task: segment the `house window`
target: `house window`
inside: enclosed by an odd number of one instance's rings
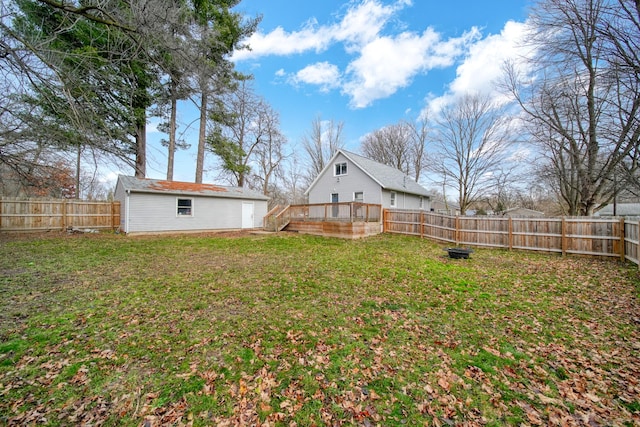
[[[335,176],[346,175],[347,173],[347,163],[345,162],[341,163],[336,163],[335,166]]]
[[[364,193],[362,192],[355,192],[354,195],[354,201],[357,202],[361,203],[364,202]]]
[[[193,199],[183,198],[178,198],[177,201],[177,215],[180,216],[193,216]]]
[[[391,192],[390,195],[390,207],[396,207],[396,192]]]

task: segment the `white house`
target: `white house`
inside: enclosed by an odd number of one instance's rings
[[[373,204],[380,204],[383,208],[416,209],[430,210],[431,194],[414,180],[399,170],[347,151],[339,149],[312,183],[306,192],[310,204],[350,202],[354,201]]]
[[[245,188],[148,179],[120,175],[117,181],[114,198],[120,202],[121,210],[121,232],[132,233],[184,232],[261,228],[263,219],[267,212],[268,197],[254,191]]]

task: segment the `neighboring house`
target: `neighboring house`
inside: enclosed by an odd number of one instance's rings
[[[413,209],[430,210],[430,204],[431,194],[424,188],[402,172],[396,169],[342,149],[337,151],[306,191],[309,204],[351,202],[359,202],[382,205],[383,208]]]
[[[630,216],[634,217],[636,216],[640,216],[640,203],[623,203],[617,202],[615,208],[615,216],[621,216],[625,217]],[[614,204],[609,204],[604,207],[595,213],[594,216],[614,216]]]
[[[435,213],[454,216],[460,214],[460,208],[458,204],[453,202],[448,201],[441,198],[432,198],[431,201],[431,211]]]
[[[119,175],[113,199],[120,201],[121,211],[121,231],[128,233],[141,233],[203,231],[261,228],[263,219],[267,212],[268,197],[256,192],[244,188],[220,186],[211,184],[200,184],[139,178]]]
[[[521,207],[518,207],[509,209],[504,212],[503,216],[510,217],[536,218],[541,217],[545,217],[545,213],[543,212]]]

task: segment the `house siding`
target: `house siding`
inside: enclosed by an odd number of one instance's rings
[[[387,190],[383,190],[382,193],[383,202],[382,203],[383,207],[387,208],[400,209],[405,209],[416,210],[421,209],[420,205],[420,196],[406,193],[398,191],[395,191],[396,195],[396,205],[393,207],[391,207],[391,193],[394,191]],[[427,197],[423,197],[423,204],[422,209],[429,211],[430,209],[430,201]]]
[[[353,201],[355,192],[364,192],[364,203],[378,204],[382,204],[382,194],[380,186],[358,167],[340,153],[326,170],[324,174],[319,177],[309,194],[309,204],[327,203],[331,203],[331,193],[338,193],[339,202],[349,202]],[[339,176],[339,181],[334,174],[334,163],[347,162],[347,174]]]

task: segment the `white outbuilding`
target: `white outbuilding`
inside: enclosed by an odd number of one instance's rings
[[[268,197],[250,189],[209,184],[201,184],[141,178],[120,175],[118,179],[114,195],[115,200],[120,201],[121,211],[120,230],[125,233],[196,232],[263,228],[263,217],[267,214]]]

